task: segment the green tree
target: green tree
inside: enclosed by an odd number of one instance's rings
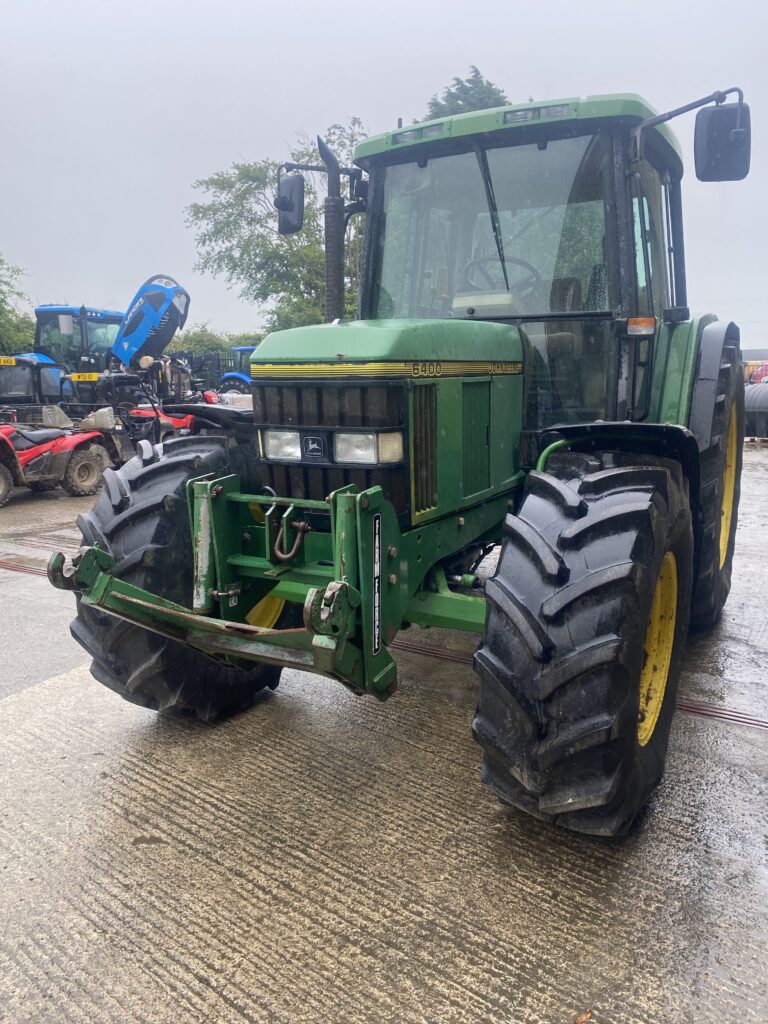
[[[325,175],[306,173],[305,219],[302,231],[294,235],[280,237],[277,233],[277,215],[273,205],[276,189],[278,161],[265,159],[260,161],[235,163],[226,170],[195,182],[194,187],[205,197],[188,208],[188,224],[195,230],[198,249],[198,269],[220,276],[237,288],[242,299],[260,304],[265,311],[265,325],[269,331],[322,322],[324,307],[324,258],[322,201],[325,191]],[[350,164],[354,147],[365,136],[360,118],[352,118],[346,125],[334,124],[324,137],[343,165]],[[359,262],[361,247],[357,218],[352,218],[347,233],[347,267],[346,271],[347,315],[354,316],[359,280]],[[290,154],[291,162],[319,164],[320,159],[314,143],[302,138]]]
[[[170,355],[181,352],[196,355],[221,351],[228,352],[234,346],[251,346],[256,347],[264,337],[264,331],[251,331],[235,333],[227,333],[214,330],[207,324],[197,324],[176,335],[166,351]]]
[[[266,333],[259,331],[254,332],[242,332],[229,335],[229,341],[231,346],[246,346],[251,345],[255,348],[263,339]]]
[[[428,120],[471,111],[507,105],[510,102],[504,91],[485,78],[474,64],[467,78],[463,79],[454,76],[451,84],[443,92],[440,98],[435,93],[428,103],[427,115],[423,120]]]
[[[232,343],[228,335],[222,332],[218,332],[209,328],[208,324],[197,324],[180,333],[176,334],[173,340],[166,350],[167,354],[173,354],[177,352],[186,352],[198,354],[220,350],[228,351]]]
[[[0,354],[7,355],[32,350],[34,343],[34,318],[19,308],[19,304],[28,301],[19,286],[19,279],[24,272],[21,268],[11,265],[0,254]]]

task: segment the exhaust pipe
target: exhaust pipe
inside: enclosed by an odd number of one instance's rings
[[[328,179],[328,189],[324,204],[325,266],[325,321],[330,322],[343,318],[345,309],[344,278],[344,239],[345,203],[341,193],[341,173],[337,158],[322,138],[318,136],[317,140],[319,152],[327,171]]]

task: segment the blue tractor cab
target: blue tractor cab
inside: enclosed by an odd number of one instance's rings
[[[231,350],[233,357],[233,368],[222,375],[219,386],[220,392],[235,391],[246,394],[251,392],[251,382],[249,360],[255,346],[250,345],[246,346],[233,346]]]
[[[189,293],[172,278],[166,275],[156,275],[147,280],[136,293],[112,346],[112,352],[123,366],[137,368],[146,356],[151,360],[159,357],[172,339],[176,331],[182,329],[187,319],[190,300]]]
[[[112,352],[112,347],[124,317],[123,312],[89,307],[50,304],[36,307],[34,311],[36,319],[34,353],[21,353],[19,357],[36,362],[51,362],[65,365],[74,371],[89,369],[100,371],[108,367]]]
[[[33,351],[3,358],[0,367],[0,405],[38,405],[53,404],[72,397],[73,391],[68,375],[73,373],[90,378],[109,367],[112,356],[112,347],[124,316],[122,312],[83,306],[48,304],[35,307],[35,338]]]

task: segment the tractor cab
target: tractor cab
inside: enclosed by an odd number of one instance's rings
[[[475,112],[407,128],[362,143],[356,162],[369,173],[367,272],[361,311],[363,319],[384,320],[403,318],[486,321],[516,325],[524,343],[526,371],[525,427],[533,431],[564,424],[610,419],[644,420],[649,414],[651,347],[654,336],[668,333],[672,325],[687,319],[680,182],[684,170],[676,137],[639,96],[616,95]],[[642,146],[634,140],[643,125]]]
[[[42,362],[34,358],[22,356],[2,356],[0,360],[0,409],[8,409],[12,419],[18,418],[17,410],[26,418],[39,418],[41,406],[59,403],[62,396],[62,384],[68,368],[63,364],[46,360]]]
[[[103,371],[108,368],[113,345],[124,316],[123,312],[81,306],[43,305],[35,308],[35,343],[33,357],[64,364],[74,371],[82,370]]]

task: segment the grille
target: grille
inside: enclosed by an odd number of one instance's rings
[[[324,438],[327,454],[322,465],[307,462],[279,464],[266,460],[262,463],[265,483],[280,496],[322,500],[335,489],[352,483],[362,490],[378,485],[399,514],[406,512],[408,505],[408,479],[406,465],[367,467],[338,466],[330,462],[328,455],[332,448],[330,432],[345,429],[354,430],[405,429],[404,389],[401,384],[362,385],[343,385],[332,382],[326,384],[269,384],[253,383],[254,418],[258,427],[282,427],[317,433]]]
[[[437,392],[435,384],[422,384],[414,387],[413,394],[413,467],[414,489],[414,512],[419,513],[436,507],[438,503],[436,446],[437,438]]]
[[[396,428],[404,422],[403,390],[401,385],[360,386],[331,384],[325,385],[257,384],[253,388],[254,417],[257,424],[329,429]]]

